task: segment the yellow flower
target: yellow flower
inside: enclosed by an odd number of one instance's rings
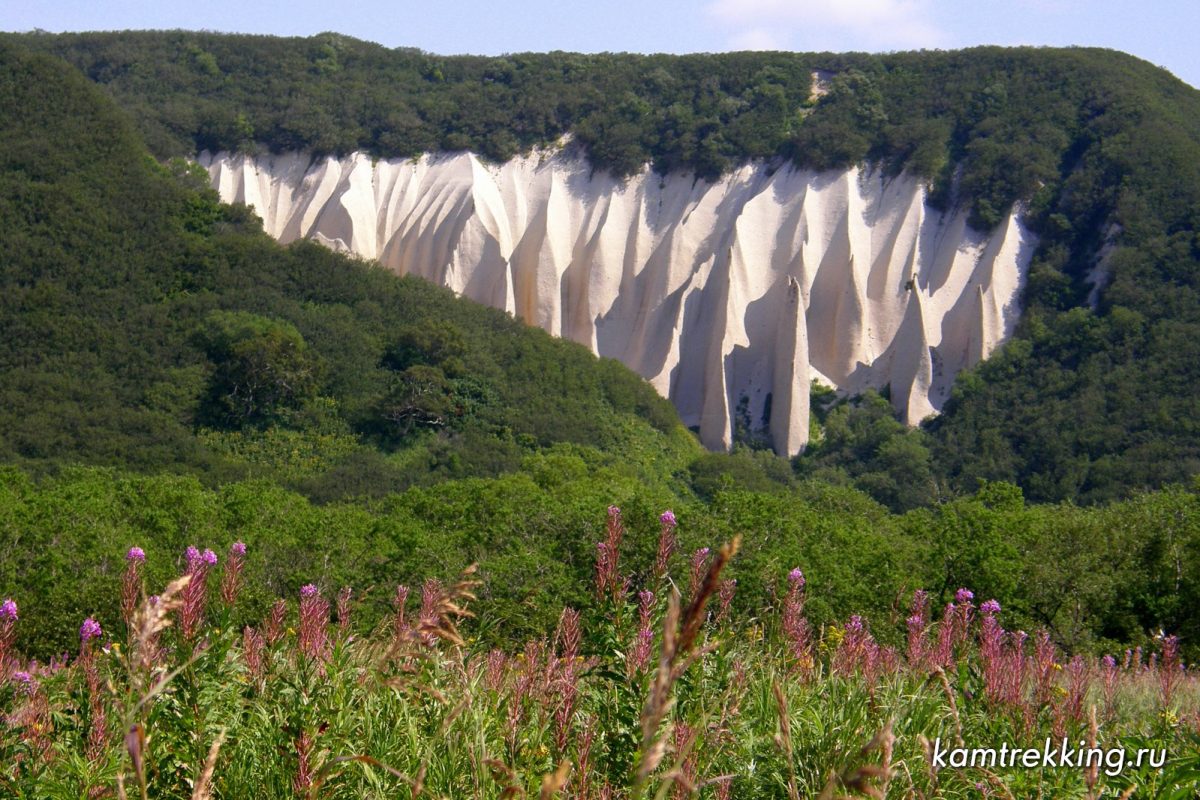
[[[296,632],[294,628],[289,626],[287,629],[287,635],[292,636],[296,635]]]

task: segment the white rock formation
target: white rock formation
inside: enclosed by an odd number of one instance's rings
[[[222,199],[253,205],[271,235],[286,243],[304,236],[381,263],[401,274],[415,274],[626,363],[675,403],[685,424],[699,427],[701,439],[710,448],[730,447],[738,405],[745,397],[752,427],[767,427],[778,452],[790,455],[802,449],[808,438],[810,380],[819,379],[846,393],[890,384],[894,406],[910,425],[940,409],[956,373],[985,357],[1010,334],[1017,319],[1019,291],[1035,242],[1014,212],[990,234],[969,229],[964,210],[943,214],[927,206],[923,182],[906,175],[888,179],[873,171],[821,172],[751,163],[711,183],[684,173],[662,177],[648,170],[623,181],[594,170],[569,149],[488,165],[469,153],[434,155],[408,160],[374,160],[365,154],[314,159],[301,153],[257,157],[203,153],[200,157]]]

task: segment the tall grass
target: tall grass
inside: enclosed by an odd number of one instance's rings
[[[622,516],[613,508],[597,553],[597,613],[564,609],[553,635],[488,650],[473,642],[471,606],[478,583],[470,569],[454,583],[397,588],[394,617],[370,632],[356,628],[351,590],[307,584],[293,600],[278,602],[261,624],[238,631],[228,627],[240,590],[244,546],[237,544],[224,557],[191,548],[185,573],[156,596],[144,596],[141,549],[131,547],[122,584],[123,620],[85,620],[78,650],[45,663],[28,662],[12,649],[20,598],[0,604],[0,796],[22,798],[234,798],[555,797],[585,798],[884,797],[893,798],[1196,797],[1200,789],[1200,683],[1178,660],[1176,640],[1163,636],[1158,651],[1101,658],[1062,655],[1047,635],[1005,631],[1000,606],[961,589],[944,609],[930,609],[925,593],[917,593],[908,617],[905,653],[881,644],[858,616],[824,630],[810,625],[803,611],[808,577],[798,569],[780,577],[775,604],[744,620],[730,613],[737,542],[689,554],[675,553],[675,518],[664,513],[660,546],[642,576],[622,564]],[[1046,738],[1091,746],[1166,749],[1166,763],[1127,769],[1118,775],[1096,768],[936,768],[938,745],[1042,747]]]

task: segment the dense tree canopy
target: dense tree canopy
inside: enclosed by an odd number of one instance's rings
[[[363,612],[380,617],[394,584],[479,563],[487,580],[482,629],[488,637],[546,632],[564,603],[589,609],[588,581],[605,506],[621,505],[630,530],[630,569],[648,569],[662,508],[678,511],[685,550],[744,533],[737,600],[747,615],[778,599],[778,577],[798,564],[810,575],[809,616],[818,623],[865,611],[881,638],[900,641],[905,598],[919,585],[947,600],[960,585],[1000,599],[1017,624],[1045,627],[1070,647],[1102,649],[1173,629],[1194,646],[1200,596],[1198,457],[1200,140],[1196,93],[1133,60],[1087,51],[1006,51],[865,57],[730,54],[722,57],[527,56],[502,59],[443,59],[326,37],[289,43],[182,33],[28,38],[0,44],[0,459],[0,596],[18,595],[29,612],[20,647],[51,653],[83,612],[112,616],[117,564],[127,546],[147,547],[152,578],[166,578],[183,546],[249,541],[255,583],[274,596],[310,580],[363,586]],[[436,288],[304,243],[283,249],[264,235],[248,209],[222,205],[187,164],[150,158],[143,134],[162,156],[202,146],[357,147],[490,147],[494,157],[572,130],[601,164],[719,171],[734,159],[775,154],[825,166],[873,157],[934,175],[947,203],[973,197],[979,219],[1023,196],[1042,235],[1018,338],[959,382],[946,413],[924,431],[901,427],[880,394],[840,399],[814,392],[814,446],[792,465],[744,442],[730,454],[704,454],[663,399],[628,369]],[[337,81],[409,63],[423,91],[396,104],[387,80],[371,81],[383,123],[363,142],[353,124],[362,98]],[[566,85],[591,98],[594,117],[579,116],[570,92],[541,117],[537,105]],[[125,105],[139,125],[75,69],[24,45],[63,52]],[[555,77],[544,95],[513,90],[533,67]],[[813,103],[809,69],[831,69],[828,95]],[[1103,252],[1104,288],[1090,305],[1086,278]],[[1089,508],[1026,501],[1108,499],[1137,496]],[[271,53],[298,63],[281,72]],[[266,593],[245,606],[261,614]]]
[[[685,459],[699,451],[668,403],[628,369],[418,280],[405,280],[310,244],[280,249],[245,208],[225,206],[181,162],[161,166],[147,156],[130,122],[95,88],[60,61],[0,44],[0,158],[0,330],[0,456],[46,471],[75,462],[196,472],[216,481],[248,474],[269,476],[322,498],[351,494],[377,494],[450,476],[493,475],[518,468],[522,456],[561,441],[616,451],[640,448]]]
[[[964,51],[863,55],[756,53],[682,56],[515,54],[497,58],[440,56],[404,48],[393,50],[334,34],[297,39],[174,32],[11,36],[24,46],[63,57],[108,93],[128,112],[157,156],[191,155],[202,149],[353,151],[400,158],[432,150],[470,149],[497,160],[570,135],[596,167],[624,175],[651,163],[657,170],[691,170],[708,178],[752,158],[787,159],[818,170],[868,161],[926,176],[938,205],[970,203],[976,225],[993,225],[1017,201],[1040,239],[1023,299],[1025,315],[1015,341],[972,373],[962,377],[944,414],[929,427],[929,439],[904,438],[843,471],[896,508],[975,488],[983,479],[1016,481],[1032,499],[1102,501],[1200,472],[1200,296],[1200,238],[1200,94],[1159,69],[1123,54],[1093,49],[976,48]],[[441,428],[447,410],[471,407],[487,418],[491,380],[454,372],[461,357],[403,376],[412,365],[362,370],[361,356],[329,359],[333,385],[374,381],[374,399],[351,403],[380,440]],[[532,392],[521,398],[557,436],[600,435],[558,413],[562,398]],[[836,435],[805,469],[865,457],[861,445],[835,457]],[[222,213],[195,201],[181,222],[187,231],[202,229]],[[400,340],[378,343],[393,362],[411,360]],[[275,311],[267,316],[289,318],[318,354],[327,355],[304,323]],[[129,246],[118,225],[100,234],[115,249]],[[909,466],[933,480],[897,478]],[[193,269],[183,283],[210,280]],[[638,400],[643,413],[657,406]]]

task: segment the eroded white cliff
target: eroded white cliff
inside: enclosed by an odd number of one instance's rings
[[[686,425],[699,426],[702,442],[712,448],[730,446],[738,405],[745,397],[752,427],[767,427],[778,452],[794,455],[809,438],[809,383],[815,377],[847,393],[890,384],[893,403],[911,425],[942,407],[955,373],[987,356],[1014,329],[1020,287],[1035,243],[1015,213],[989,234],[968,228],[965,211],[943,214],[927,206],[923,183],[907,175],[888,179],[874,172],[814,172],[756,162],[711,183],[683,174],[662,177],[647,170],[623,182],[593,169],[567,150],[489,165],[466,153],[386,161],[359,154],[340,159],[294,154],[257,157],[203,153],[200,158],[223,200],[253,204],[270,234],[286,243],[304,236],[448,287],[628,364],[674,402]]]

